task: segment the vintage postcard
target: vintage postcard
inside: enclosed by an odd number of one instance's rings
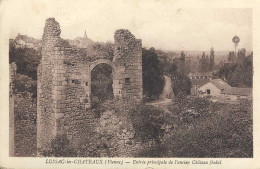
[[[49,1],[29,0],[1,0],[0,5],[0,76],[1,93],[0,114],[0,168],[138,168],[142,169],[169,168],[227,168],[260,169],[259,156],[260,147],[259,124],[259,70],[258,65],[259,45],[259,1],[207,1],[147,0],[139,1],[113,0],[109,1],[103,0],[78,1],[66,0]]]

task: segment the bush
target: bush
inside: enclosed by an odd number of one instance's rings
[[[77,156],[77,152],[73,149],[69,147],[69,141],[66,136],[67,135],[59,135],[61,136],[56,136],[51,142],[51,149],[49,150],[45,150],[42,154],[43,156],[48,157],[75,157]]]
[[[32,98],[36,98],[37,96],[37,81],[32,79],[33,78],[29,77],[26,75],[17,74],[15,77],[14,81],[13,82],[14,86],[14,90],[13,88],[15,94],[21,93],[23,95],[27,95],[27,93],[31,93],[29,94],[32,95]]]
[[[190,95],[191,91],[191,82],[188,76],[182,73],[177,71],[177,72],[171,75],[172,87],[173,90],[175,95],[178,96],[183,96]]]
[[[208,106],[202,105],[198,106],[198,112],[202,111],[198,117],[191,120],[191,117],[188,123],[178,122],[178,126],[167,140],[165,140],[165,145],[168,151],[167,156],[170,157],[229,157],[253,157],[253,146],[252,123],[252,103],[246,101],[242,101],[239,105],[221,104],[209,104]],[[194,104],[198,104],[199,100],[197,103],[193,102]],[[207,106],[209,110],[206,110]],[[202,102],[207,103],[202,100]],[[197,109],[196,107],[193,109]],[[210,109],[212,112],[210,113]]]
[[[130,111],[129,110],[131,120],[136,133],[136,138],[142,141],[143,142],[145,142],[149,140],[154,140],[158,143],[160,142],[160,138],[163,134],[164,129],[161,129],[163,124],[164,124],[164,120],[163,116],[164,112],[162,109],[151,106],[144,105],[140,105]]]

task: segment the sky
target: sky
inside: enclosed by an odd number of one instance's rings
[[[141,0],[137,1],[115,0],[90,0],[86,1],[80,0],[63,0],[47,1],[25,0],[18,1],[10,0],[4,13],[8,19],[10,30],[10,38],[15,38],[18,33],[25,34],[35,38],[41,39],[46,18],[53,17],[59,22],[61,29],[61,37],[65,39],[73,39],[77,37],[82,37],[86,29],[88,37],[95,41],[113,41],[114,32],[121,28],[130,30],[138,39],[142,39],[143,46],[148,48],[152,47],[165,50],[208,51],[213,46],[216,51],[227,51],[234,50],[234,45],[231,38],[236,35],[240,37],[239,48],[246,48],[248,52],[252,50],[252,10],[248,8],[183,8],[174,4],[173,1],[161,0]]]

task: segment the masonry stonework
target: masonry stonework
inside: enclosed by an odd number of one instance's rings
[[[20,93],[15,93],[13,89],[14,87],[14,79],[15,81],[17,67],[15,63],[10,64],[9,75],[10,79],[9,106],[9,137],[10,141],[9,142],[9,156],[16,156],[29,157],[36,156],[37,151],[36,146],[37,139],[36,135],[37,129],[37,109],[36,100],[30,97],[30,95],[26,96]]]
[[[94,67],[102,63],[108,64],[112,67],[113,85],[113,94],[116,99],[142,101],[142,45],[141,40],[136,39],[128,30],[117,30],[114,35],[115,43],[114,56],[113,60],[98,59],[91,62],[80,55],[80,49],[75,47],[71,47],[67,41],[60,38],[61,29],[58,23],[53,17],[46,20],[42,41],[42,60],[38,68],[37,91],[37,148],[39,152],[50,148],[51,141],[56,136],[64,134],[68,137],[73,147],[79,151],[82,147],[86,146],[91,147],[96,132],[100,122],[95,118],[95,114],[91,110],[91,72]]]

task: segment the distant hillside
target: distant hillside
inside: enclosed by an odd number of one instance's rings
[[[170,59],[168,60],[172,60],[176,58],[180,58],[181,54],[181,51],[174,51],[160,50],[156,50],[156,54],[157,53],[159,57],[162,56],[166,56]],[[210,51],[184,51],[186,55],[186,58],[188,58],[192,60],[196,60],[199,58],[197,57],[201,58],[203,52],[205,52],[205,55],[210,55]],[[215,57],[215,63],[218,64],[219,62],[224,61],[227,59],[229,52],[230,51],[214,51]],[[250,55],[251,51],[247,51],[246,54],[246,55]]]

